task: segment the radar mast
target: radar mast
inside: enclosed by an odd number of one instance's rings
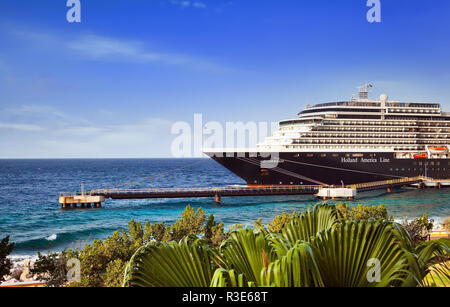
[[[368,99],[369,89],[373,87],[374,86],[370,83],[366,83],[362,86],[360,86],[358,87],[359,91],[359,95],[358,98],[361,99]]]

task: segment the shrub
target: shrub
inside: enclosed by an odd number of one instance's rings
[[[45,281],[47,287],[59,287],[63,285],[67,282],[66,273],[67,275],[66,264],[66,256],[65,252],[59,253],[51,253],[50,250],[46,256],[38,252],[38,258],[30,270],[30,274],[37,275],[38,279]]]
[[[412,242],[416,245],[422,242],[426,241],[432,230],[433,226],[434,220],[428,218],[427,214],[424,214],[423,216],[415,219],[410,222],[406,218],[402,225],[403,227],[408,233],[411,238]]]
[[[283,212],[281,215],[275,217],[274,219],[268,226],[269,231],[273,232],[274,233],[280,233],[284,226],[290,222],[294,217],[298,217],[298,213],[294,212],[291,214]]]
[[[442,225],[445,230],[450,233],[450,217],[447,217],[447,219],[446,217],[442,223]]]
[[[9,243],[9,236],[4,237],[0,242],[0,282],[4,282],[4,276],[9,275],[13,265],[12,261],[8,258],[9,255],[12,251],[14,249],[15,243]]]
[[[364,206],[360,204],[355,207],[350,207],[344,203],[340,203],[336,205],[336,209],[337,209],[341,219],[352,220],[364,220],[372,218],[377,219],[392,219],[392,217],[390,218],[384,205],[374,206]]]
[[[110,287],[120,286],[123,280],[125,265],[138,248],[148,243],[157,245],[161,243],[167,243],[173,241],[179,241],[185,237],[202,235],[205,230],[203,226],[205,222],[205,211],[200,208],[197,210],[189,206],[183,212],[181,218],[172,225],[167,225],[164,223],[151,224],[147,222],[143,228],[141,222],[130,221],[128,225],[128,231],[123,230],[114,232],[112,236],[103,240],[94,240],[93,243],[85,245],[83,249],[79,250],[71,250],[67,251],[68,258],[76,257],[80,260],[81,270],[81,281],[78,283],[72,283],[73,286],[90,287],[101,287],[105,286]],[[223,230],[223,224],[216,225],[213,217],[209,217],[208,234],[205,238],[213,246],[219,246],[221,242],[225,239],[225,234]]]
[[[204,239],[207,244],[211,247],[214,248],[218,248],[224,240],[225,240],[229,237],[229,233],[224,231],[224,224],[222,223],[217,224],[214,219],[214,215],[211,214],[209,217],[204,229]]]
[[[123,280],[124,273],[126,265],[126,262],[125,262],[120,259],[116,259],[108,264],[106,268],[106,274],[105,283],[107,287],[120,287]]]

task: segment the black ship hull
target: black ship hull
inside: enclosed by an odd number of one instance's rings
[[[297,153],[293,152],[272,154],[250,152],[240,153],[205,153],[210,157],[247,182],[250,186],[293,185],[348,185],[409,177],[424,176],[435,179],[450,179],[450,159],[396,159],[394,153],[383,152],[358,154],[352,153],[322,153],[318,152],[310,153],[303,152]]]

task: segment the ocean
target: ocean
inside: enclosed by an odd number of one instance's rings
[[[171,224],[180,217],[183,210],[187,205],[204,208],[207,214],[214,214],[217,221],[223,222],[227,226],[234,224],[252,225],[259,217],[266,224],[282,212],[305,211],[308,207],[317,203],[313,196],[254,197],[232,198],[223,198],[219,207],[213,199],[108,200],[101,209],[86,209],[62,210],[58,202],[58,193],[80,191],[80,184],[83,180],[86,190],[112,187],[127,183],[126,188],[214,187],[246,183],[212,160],[208,159],[90,159],[74,160],[0,160],[0,239],[8,234],[16,245],[13,257],[25,257],[36,256],[37,252],[57,251],[70,247],[76,247],[96,239],[104,239],[118,229],[126,229],[130,220],[153,223],[163,221]],[[425,213],[438,222],[450,215],[450,189],[438,190],[434,189],[418,190],[411,188],[401,188],[389,193],[385,191],[376,191],[359,194],[357,200],[348,204],[386,205],[388,212],[398,220],[417,217]]]

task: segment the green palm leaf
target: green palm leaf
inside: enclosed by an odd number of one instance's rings
[[[224,261],[228,264],[228,269],[233,270],[238,274],[243,274],[248,281],[256,283],[258,285],[262,284],[261,275],[261,270],[268,267],[269,264],[276,258],[273,250],[269,244],[269,241],[263,232],[256,233],[251,229],[244,229],[234,232],[231,236],[221,247]]]
[[[179,243],[172,242],[158,246],[150,244],[142,247],[134,254],[126,268],[124,279],[124,285],[142,287],[209,287],[213,274],[216,267],[213,252],[203,243],[199,240],[190,243],[189,238],[186,238]]]
[[[450,280],[450,271],[447,264],[446,265],[445,260],[448,260],[448,256],[450,252],[450,240],[444,238],[438,240],[420,243],[416,248],[417,259],[419,275],[420,280],[425,282],[421,285],[428,285],[424,278],[432,271],[441,282],[446,286],[446,281]],[[432,268],[433,264],[435,266]]]
[[[326,205],[320,205],[314,206],[312,210],[308,207],[308,211],[303,213],[296,217],[288,224],[283,228],[280,234],[271,234],[271,243],[277,252],[278,256],[286,255],[289,250],[294,247],[298,241],[303,241],[310,242],[312,238],[320,232],[328,229],[334,226],[338,220],[338,215],[334,206],[324,204]]]
[[[211,283],[211,287],[254,287],[256,283],[250,282],[248,282],[243,274],[239,274],[237,275],[234,270],[227,270],[222,268],[218,268],[220,269],[217,269],[212,279]]]
[[[303,287],[324,286],[317,263],[316,263],[313,251],[309,243],[303,242],[299,242],[282,257],[269,265],[268,269],[263,269],[262,273],[264,281],[263,286],[288,287]]]
[[[362,220],[360,221],[348,221],[339,226],[331,228],[318,234],[312,241],[313,249],[323,282],[326,286],[341,287],[339,286],[352,287],[385,286],[403,284],[408,273],[408,269],[414,261],[414,256],[401,245],[407,244],[401,242],[402,238],[398,232],[394,223],[382,220],[375,221],[371,220]],[[368,278],[371,272],[372,265],[376,265],[377,261],[380,265],[379,281]]]

